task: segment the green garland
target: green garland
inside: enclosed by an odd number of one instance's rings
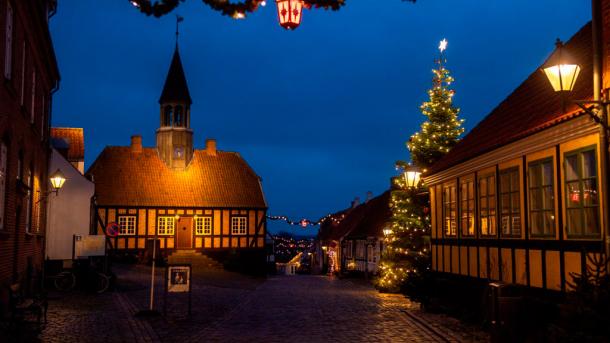
[[[255,12],[266,0],[248,0],[236,2],[230,2],[227,0],[202,0],[202,2],[208,5],[214,10],[218,11],[225,15],[235,18],[243,17],[247,13]],[[154,1],[148,0],[128,0],[143,13],[149,16],[152,15],[156,17],[160,17],[167,14],[180,5],[184,0],[158,0]],[[319,8],[337,10],[345,5],[345,0],[303,0],[307,8]]]

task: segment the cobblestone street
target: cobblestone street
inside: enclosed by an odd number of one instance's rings
[[[416,305],[399,295],[381,294],[361,280],[349,280],[318,276],[271,277],[265,280],[221,271],[195,273],[193,277],[192,316],[187,316],[187,297],[183,294],[169,294],[166,317],[141,319],[134,316],[137,311],[148,307],[150,269],[142,266],[116,267],[119,280],[115,292],[100,295],[78,294],[54,294],[50,300],[49,322],[38,339],[44,342],[245,342],[284,342],[294,340],[306,342],[428,342],[486,341],[487,336],[464,326],[457,321],[447,317],[421,313]],[[163,309],[162,275],[160,270],[157,276],[156,308]]]

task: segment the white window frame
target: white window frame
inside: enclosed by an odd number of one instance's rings
[[[159,216],[157,222],[157,229],[158,235],[169,236],[171,236],[175,234],[175,217],[171,216]]]
[[[5,26],[5,56],[4,77],[10,80],[12,77],[12,65],[13,49],[14,27],[14,12],[10,1],[7,1],[6,17]]]
[[[8,147],[4,141],[0,142],[0,231],[5,229],[4,225],[6,192],[7,178]]]
[[[247,233],[247,217],[245,216],[235,216],[231,218],[231,231],[232,235],[246,235]]]
[[[196,235],[204,235],[208,236],[212,234],[212,216],[203,216],[201,217],[196,217],[195,220],[195,227]]]
[[[122,235],[135,235],[136,233],[136,216],[130,216],[120,215],[122,216],[118,216],[119,234]]]

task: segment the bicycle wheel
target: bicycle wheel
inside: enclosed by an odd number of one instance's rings
[[[102,273],[98,272],[97,273],[97,278],[96,287],[95,289],[98,294],[104,293],[109,288],[110,282],[110,277]]]
[[[67,291],[71,290],[75,287],[76,283],[76,279],[75,275],[71,272],[67,271],[65,271],[58,274],[58,275],[54,277],[54,285],[57,290],[62,291]]]

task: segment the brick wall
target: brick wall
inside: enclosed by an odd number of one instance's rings
[[[601,3],[602,29],[603,31],[602,35],[603,53],[603,68],[602,66],[603,73],[603,77],[602,86],[604,90],[610,88],[610,0],[598,0],[602,2]]]
[[[37,205],[36,200],[46,191],[48,186],[49,134],[51,91],[57,83],[59,76],[48,29],[47,15],[50,2],[33,0],[0,0],[0,141],[7,145],[7,178],[5,194],[0,195],[5,197],[4,226],[0,233],[0,302],[4,304],[6,299],[6,285],[20,280],[28,290],[28,282],[24,282],[32,271],[41,271],[44,255],[44,237],[46,217],[44,200]],[[5,76],[5,68],[7,45],[7,16],[9,4],[13,11],[12,58],[10,78]],[[32,180],[31,199],[31,233],[26,233],[26,198],[29,191],[23,185],[28,173],[31,169]],[[23,182],[18,180],[18,162],[23,160],[22,165]]]

